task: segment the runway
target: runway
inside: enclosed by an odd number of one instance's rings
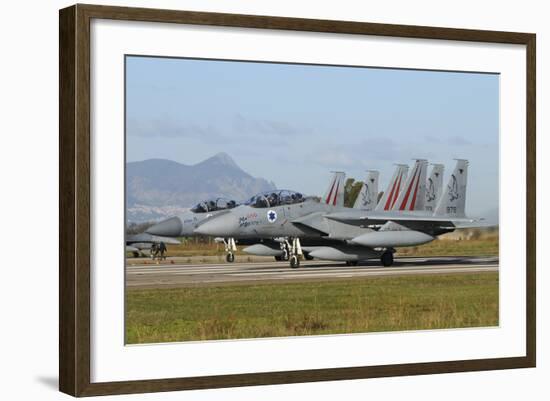
[[[300,267],[296,269],[289,268],[288,262],[229,263],[217,264],[183,264],[135,265],[126,267],[126,284],[128,288],[163,288],[205,285],[234,284],[247,284],[266,282],[281,282],[347,279],[361,277],[391,276],[400,275],[445,274],[491,272],[495,272],[499,269],[497,257],[439,257],[435,258],[396,258],[393,267],[383,267],[376,261],[368,262],[355,266],[347,266],[342,262],[312,261],[302,261]]]

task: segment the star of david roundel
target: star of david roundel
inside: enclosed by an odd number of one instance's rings
[[[269,210],[267,213],[267,218],[268,222],[273,223],[277,220],[277,213],[273,210]]]

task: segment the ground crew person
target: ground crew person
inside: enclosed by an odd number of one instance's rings
[[[160,255],[160,259],[166,259],[165,254],[165,253],[167,250],[165,243],[161,241],[159,247]]]

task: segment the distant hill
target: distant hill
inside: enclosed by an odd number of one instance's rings
[[[151,159],[143,161],[126,163],[126,186],[127,220],[137,222],[160,219],[178,213],[202,200],[217,197],[224,197],[240,201],[248,198],[256,193],[277,188],[274,183],[261,178],[255,178],[240,168],[230,156],[225,153],[219,153],[195,165],[187,165],[164,159]]]

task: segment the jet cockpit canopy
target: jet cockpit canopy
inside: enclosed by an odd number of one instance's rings
[[[189,210],[194,213],[204,213],[222,210],[231,209],[237,206],[236,201],[223,198],[216,198],[201,202],[196,205]]]
[[[256,208],[264,208],[301,203],[305,201],[304,195],[298,192],[287,190],[273,190],[258,194],[249,199],[245,204],[246,205]]]

